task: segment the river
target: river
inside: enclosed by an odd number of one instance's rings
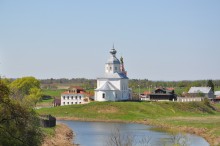
[[[115,137],[119,137],[122,139],[120,140],[116,140],[114,141],[119,141],[132,143],[132,145],[139,146],[169,146],[174,144],[177,143],[181,145],[194,146],[209,146],[209,143],[203,138],[195,135],[189,134],[172,134],[164,132],[160,132],[152,130],[152,126],[142,125],[144,124],[124,123],[116,123],[94,122],[71,121],[70,121],[59,121],[57,122],[63,123],[69,126],[74,132],[76,137],[74,139],[74,143],[76,144],[80,144],[80,146],[108,146],[113,145],[113,141],[109,140],[116,138],[113,136],[118,135]]]

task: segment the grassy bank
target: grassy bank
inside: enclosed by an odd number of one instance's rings
[[[214,145],[220,144],[217,137],[220,137],[220,113],[211,106],[202,102],[179,103],[169,102],[94,102],[89,104],[83,105],[75,105],[65,106],[52,108],[48,108],[37,110],[41,114],[51,114],[57,117],[71,119],[85,120],[96,121],[114,121],[135,122],[147,124],[156,125],[162,128],[166,128],[176,130],[185,131],[197,134],[205,137],[208,141]],[[220,107],[218,104],[216,108]]]
[[[47,135],[44,140],[42,146],[65,146],[63,145],[68,146],[74,146],[76,145],[72,144],[73,135],[73,131],[70,128],[63,124],[58,124],[56,127],[52,128],[43,128],[44,133]]]

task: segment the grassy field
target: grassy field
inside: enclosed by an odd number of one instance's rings
[[[43,89],[42,92],[42,94],[47,96],[51,96],[51,98],[49,99],[44,100],[44,99],[39,101],[36,106],[39,107],[46,107],[53,106],[54,97],[55,98],[60,98],[61,93],[65,91],[64,89],[55,90],[47,89]]]
[[[47,109],[42,109],[38,110],[39,113],[44,114],[49,113],[55,116],[60,117],[73,117],[82,118],[93,119],[114,120],[123,120],[127,121],[138,120],[142,120],[150,118],[151,119],[155,119],[167,117],[188,116],[188,117],[199,116],[205,116],[220,115],[220,114],[213,110],[212,109],[201,102],[182,103],[164,102],[91,102],[93,103],[82,105],[77,105],[63,106]]]
[[[60,97],[61,93],[65,91],[64,89],[50,90],[52,89],[43,89],[42,91],[43,95],[47,95],[53,97]]]

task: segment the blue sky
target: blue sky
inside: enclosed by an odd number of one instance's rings
[[[115,48],[118,52],[117,57],[123,56],[126,68],[129,78],[136,79],[163,80],[167,81],[180,80],[220,79],[220,0],[159,0],[155,1],[141,0],[134,1],[128,0],[92,0],[94,1],[84,0],[77,1],[75,0],[40,0],[36,1],[22,0],[0,0],[0,75],[15,78],[25,76],[34,76],[39,79],[52,78],[90,78],[94,79],[104,74],[104,65],[109,56],[109,52],[114,42]]]

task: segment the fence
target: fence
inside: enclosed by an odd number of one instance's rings
[[[198,101],[202,101],[202,98],[200,97],[177,97],[177,102],[189,102]]]

